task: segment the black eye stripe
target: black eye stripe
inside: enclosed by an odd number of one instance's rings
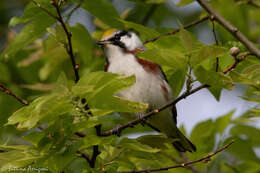
[[[112,41],[119,41],[121,37],[127,35],[130,39],[131,37],[132,36],[130,32],[123,30],[121,31],[120,31],[113,36],[113,37],[107,40]]]
[[[127,49],[125,44],[124,43],[120,41],[120,38],[123,36],[128,36],[130,39],[132,35],[131,34],[129,31],[121,30],[123,31],[118,31],[112,38],[108,39],[108,41],[112,41],[112,44],[120,47],[121,48],[126,50]]]
[[[115,35],[115,37],[120,38],[123,36],[128,35],[126,36],[131,37],[131,35],[128,31],[124,30],[121,31]]]

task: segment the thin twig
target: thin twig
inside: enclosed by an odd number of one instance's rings
[[[211,157],[212,157],[221,152],[225,150],[231,146],[229,145],[231,145],[236,141],[232,140],[231,142],[225,145],[221,148],[212,153],[211,153],[206,156],[199,159],[193,161],[187,162],[172,166],[165,167],[161,168],[150,169],[136,170],[132,171],[118,172],[121,173],[143,173],[154,172],[163,171],[176,168],[184,168],[186,167],[200,162],[205,163],[209,161],[210,161]]]
[[[57,16],[47,9],[41,5],[41,4],[34,0],[31,1],[37,6],[43,10],[50,16],[57,20],[59,20]]]
[[[143,19],[141,23],[143,24],[141,25],[146,25],[148,22],[153,13],[155,12],[158,6],[158,4],[153,4],[149,9],[147,13]]]
[[[172,31],[167,33],[162,34],[150,40],[145,41],[144,44],[146,44],[150,42],[154,42],[156,41],[160,38],[164,36],[165,36],[173,35],[179,32],[180,30],[181,29],[176,29]],[[198,24],[203,22],[209,19],[209,16],[206,16],[200,19],[196,20],[189,24],[184,26],[184,27],[182,28],[187,29]]]
[[[247,4],[248,4],[257,8],[260,8],[260,4],[258,4],[252,0],[248,0]]]
[[[214,37],[216,45],[218,46],[219,44],[217,37],[215,28],[214,17],[212,17],[211,20],[212,26],[212,30]],[[217,57],[216,60],[216,72],[220,71],[219,70],[219,57]]]
[[[166,153],[163,154],[168,157],[173,161],[178,164],[182,164],[184,162],[190,162],[190,161],[185,153],[179,152],[178,153],[181,158],[183,158],[183,161],[182,161],[178,159],[177,159],[171,155],[170,155]],[[199,170],[195,167],[192,165],[188,165],[186,168],[190,170],[194,173],[203,173],[203,172]]]
[[[222,74],[226,74],[232,70],[236,68],[237,65],[241,62],[246,59],[247,55],[248,56],[253,54],[249,52],[246,52],[242,54],[241,57],[233,56],[234,62],[233,64],[223,71],[222,70]]]
[[[84,153],[80,151],[77,151],[77,154],[81,155],[79,156],[85,159],[89,164],[91,161],[88,156]]]
[[[28,101],[25,100],[21,98],[12,92],[8,89],[2,84],[0,82],[0,91],[2,91],[4,93],[13,97],[20,102],[25,105],[29,105]]]
[[[260,50],[250,41],[235,27],[232,25],[215,11],[205,0],[197,0],[197,1],[208,13],[214,17],[214,21],[215,20],[227,30],[238,40],[246,46],[250,52],[257,56],[259,59],[260,57]]]
[[[172,101],[171,101],[164,105],[146,114],[141,118],[136,119],[129,122],[116,128],[109,130],[101,134],[101,136],[109,136],[114,134],[118,134],[123,130],[129,127],[132,127],[142,122],[148,118],[159,112],[160,112],[165,109],[173,105],[174,105],[183,99],[184,99],[190,95],[204,88],[206,88],[210,86],[208,85],[204,84],[194,89],[189,92],[186,92],[176,99]]]
[[[227,163],[224,164],[229,168],[235,172],[233,173],[241,173],[237,170],[238,169],[233,166]]]
[[[84,1],[85,0],[81,0],[69,13],[67,16],[66,21],[66,23],[69,22],[70,19],[73,13],[78,9],[79,9]]]

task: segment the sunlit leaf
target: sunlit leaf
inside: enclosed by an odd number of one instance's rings
[[[120,17],[115,9],[112,5],[112,4],[107,1],[103,0],[94,0],[96,1],[90,0],[85,0],[82,7],[92,14],[93,15],[101,20],[106,24],[112,27],[119,28],[121,28],[122,25],[121,24],[118,20]]]

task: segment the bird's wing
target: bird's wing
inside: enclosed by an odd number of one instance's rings
[[[177,112],[176,105],[173,105],[172,108],[172,113],[173,119],[176,125],[177,123]],[[167,78],[160,65],[158,65],[159,71],[160,71],[160,75],[165,82],[169,85]]]

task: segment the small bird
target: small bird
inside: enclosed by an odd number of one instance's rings
[[[141,117],[147,112],[157,108],[165,104],[169,101],[173,99],[173,96],[171,88],[168,83],[165,75],[159,65],[150,61],[138,58],[136,53],[140,51],[145,51],[144,45],[138,36],[134,32],[114,29],[110,29],[104,33],[98,44],[102,46],[106,59],[105,71],[118,74],[123,74],[127,76],[135,75],[136,79],[136,83],[132,86],[117,93],[117,95],[128,100],[148,104],[149,108],[144,112],[137,113],[133,116]],[[178,151],[183,152],[187,151],[191,152],[196,151],[196,147],[181,133],[177,127],[177,113],[175,105],[174,105],[147,119],[146,122],[152,128],[165,134],[170,138],[174,139],[173,145]]]

